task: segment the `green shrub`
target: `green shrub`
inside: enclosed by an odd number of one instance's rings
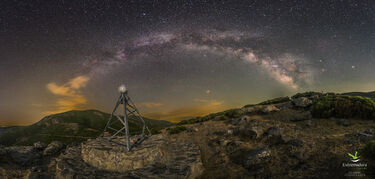
[[[238,109],[229,109],[231,110],[224,111],[224,115],[230,118],[235,118],[240,117],[241,114],[240,113]]]
[[[177,134],[186,130],[188,129],[184,126],[173,126],[175,127],[171,127],[166,129],[169,134]]]
[[[338,95],[332,94],[327,95],[314,100],[311,110],[314,117],[328,118],[328,117],[351,118],[357,118],[370,119],[375,117],[375,102],[369,98],[357,96]]]
[[[280,97],[276,98],[269,100],[259,103],[259,105],[263,105],[276,104],[290,101],[290,98],[288,97]]]
[[[176,124],[180,125],[191,124],[203,122],[214,119],[215,117],[220,116],[224,116],[226,111],[223,112],[213,113],[212,113],[208,115],[201,117],[196,117],[186,120],[181,121],[178,123]]]
[[[371,140],[373,141],[368,142],[365,147],[363,152],[365,156],[373,160],[375,160],[375,140]]]
[[[191,124],[203,122],[209,120],[209,118],[207,117],[194,117],[196,118],[192,118],[190,119],[181,121],[176,124],[179,125]]]

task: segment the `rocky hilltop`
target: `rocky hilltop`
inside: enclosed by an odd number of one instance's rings
[[[160,134],[153,135],[129,152],[122,146],[109,141],[105,138],[90,139],[83,142],[65,146],[60,142],[53,142],[48,145],[38,142],[31,146],[22,146],[0,147],[0,177],[57,178],[229,178],[342,178],[346,176],[358,176],[373,178],[375,151],[374,133],[375,125],[375,103],[370,98],[329,93],[327,94],[310,92],[295,95],[291,97],[283,97],[270,100],[254,105],[247,105],[243,107],[192,119],[183,121],[176,125],[162,130]],[[360,160],[354,163],[348,153],[355,154]],[[366,164],[366,167],[346,167],[353,164],[362,165]],[[118,143],[124,139],[116,138]]]

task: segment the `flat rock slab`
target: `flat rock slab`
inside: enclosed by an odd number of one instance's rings
[[[135,147],[130,151],[127,151],[126,147],[112,142],[104,138],[99,138],[85,142],[81,146],[77,146],[69,148],[57,159],[56,170],[56,176],[62,177],[95,176],[95,177],[116,178],[120,177],[127,178],[194,178],[198,176],[203,172],[203,168],[200,155],[200,151],[197,145],[185,141],[181,142],[177,141],[173,142],[167,140],[161,135],[154,135],[146,139],[139,145]],[[123,139],[118,138],[113,141],[121,142]]]

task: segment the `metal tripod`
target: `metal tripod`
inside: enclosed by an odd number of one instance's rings
[[[115,133],[109,138],[111,139],[122,134],[125,134],[126,140],[126,147],[129,152],[133,146],[138,144],[142,142],[145,138],[151,135],[151,131],[149,129],[146,125],[144,120],[128,95],[126,90],[122,90],[124,91],[120,91],[120,96],[118,99],[114,109],[110,116],[110,117],[105,127],[104,132],[106,132],[110,129]],[[142,130],[142,132],[139,138],[131,145],[130,143],[129,128],[128,121],[130,117],[131,116],[139,120],[140,120],[143,125]],[[123,104],[124,110],[124,117],[122,118],[116,114],[116,111],[120,104]],[[122,129],[117,129],[110,125],[118,121],[120,121]],[[145,135],[145,130],[147,130],[148,135]],[[117,118],[113,118],[114,115]]]

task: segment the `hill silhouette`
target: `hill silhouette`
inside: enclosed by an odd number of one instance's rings
[[[373,92],[353,92],[343,93],[343,95],[357,96],[366,97],[373,99],[375,99],[375,91],[371,91]]]
[[[102,132],[110,116],[110,114],[102,112],[98,110],[86,110],[82,111],[76,110],[66,112],[47,116],[36,123],[28,126],[20,126],[7,129],[0,137],[0,144],[5,145],[30,145],[38,141],[49,143],[56,140],[64,142],[66,144],[73,142],[78,142],[92,138],[98,137]],[[162,128],[172,125],[172,123],[166,121],[143,118],[153,133],[157,133]],[[130,116],[129,123],[130,133],[135,134],[140,133],[142,126],[141,122]],[[116,127],[116,122],[115,124],[115,128],[120,128],[121,126]]]

